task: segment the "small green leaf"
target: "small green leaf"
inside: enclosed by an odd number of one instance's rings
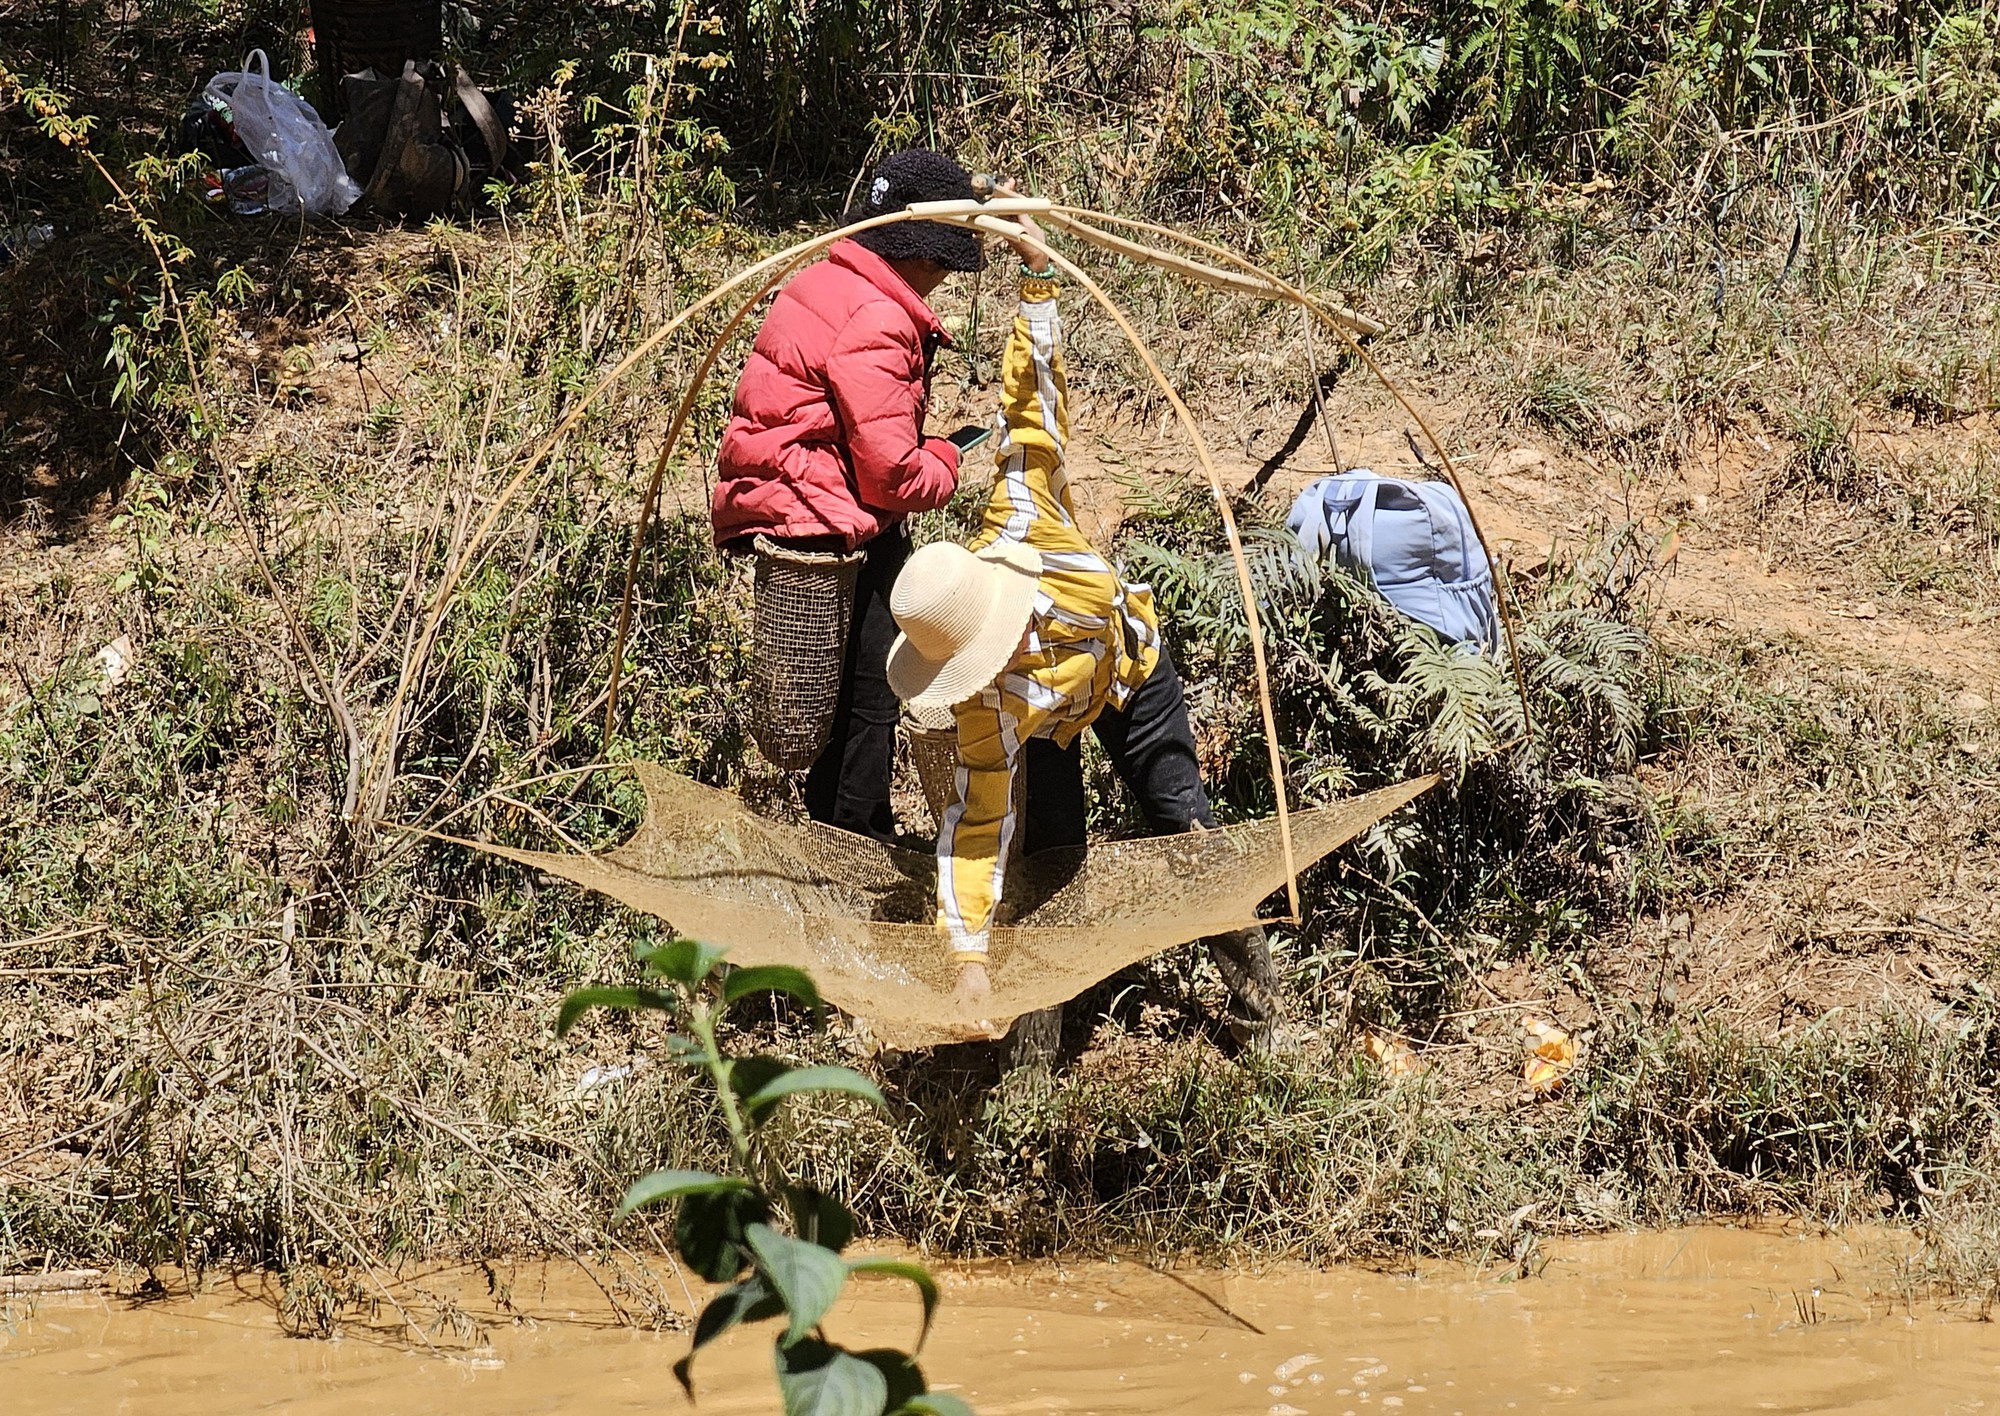
[[[676,1011],[680,1005],[673,995],[646,988],[623,986],[594,986],[573,991],[564,998],[559,1011],[556,1028],[558,1037],[565,1035],[583,1013],[594,1007],[605,1007],[628,1010]]]
[[[744,1234],[763,1274],[784,1301],[790,1318],[784,1343],[796,1343],[816,1326],[838,1297],[847,1277],[847,1266],[833,1250],[779,1233],[764,1223],[748,1225]]]
[[[678,937],[649,950],[638,952],[637,959],[648,972],[691,986],[706,978],[726,952],[721,948],[690,939]]]
[[[920,1351],[927,1337],[939,1300],[939,1291],[935,1280],[923,1266],[912,1261],[889,1258],[871,1258],[850,1262],[847,1267],[852,1274],[880,1274],[904,1279],[918,1288],[922,1300],[923,1312],[922,1325],[916,1347]]]
[[[774,965],[733,969],[724,980],[722,995],[724,1004],[729,1005],[754,994],[770,992],[784,993],[801,1001],[817,1015],[824,1006],[813,979],[802,970],[788,966]]]
[[[674,1372],[690,1400],[694,1399],[692,1380],[692,1362],[700,1349],[740,1323],[759,1322],[784,1312],[783,1303],[761,1276],[754,1276],[721,1291],[704,1309],[697,1322],[690,1351],[674,1365]]]
[[[770,1215],[761,1197],[751,1190],[727,1190],[710,1193],[695,1192],[683,1197],[675,1228],[676,1247],[684,1261],[706,1280],[719,1283],[736,1279],[752,1261],[744,1233],[749,1226],[766,1222]]]
[[[884,1409],[894,1410],[923,1395],[926,1389],[925,1380],[919,1367],[909,1355],[894,1349],[881,1348],[855,1352],[854,1357],[875,1367],[883,1375],[888,1390]]]
[[[707,1050],[695,1039],[679,1034],[669,1034],[663,1044],[668,1060],[684,1066],[705,1066],[708,1060]]]
[[[644,1176],[629,1187],[614,1214],[614,1220],[622,1219],[638,1208],[672,1198],[695,1194],[713,1194],[728,1191],[746,1191],[750,1189],[749,1182],[740,1177],[720,1176],[708,1172],[678,1169],[663,1169]]]
[[[765,1055],[753,1055],[734,1059],[728,1065],[728,1075],[730,1088],[749,1106],[750,1099],[777,1079],[795,1070],[792,1065],[778,1058]],[[751,1108],[751,1120],[758,1123],[764,1118]]]
[[[801,1093],[822,1092],[846,1093],[866,1099],[882,1110],[887,1110],[886,1103],[875,1083],[848,1068],[832,1066],[814,1066],[789,1070],[772,1078],[744,1098],[746,1106],[755,1114],[764,1111],[785,1097]]]
[[[878,1368],[844,1351],[813,1339],[778,1346],[776,1360],[785,1416],[879,1416],[887,1401],[888,1383]]]
[[[973,1408],[959,1397],[950,1393],[926,1392],[906,1401],[903,1405],[892,1412],[890,1416],[975,1416]]]
[[[837,1252],[842,1251],[853,1238],[855,1230],[854,1217],[844,1204],[812,1186],[793,1186],[786,1191],[787,1202],[794,1220],[795,1231],[800,1238]]]

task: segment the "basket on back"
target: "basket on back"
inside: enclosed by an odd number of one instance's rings
[[[856,577],[865,552],[803,552],[760,534],[754,538],[752,692],[750,735],[766,758],[781,769],[797,771],[809,768],[830,739],[847,643]]]
[[[920,721],[906,710],[899,725],[933,821],[941,830],[946,810],[957,801],[956,773],[959,767],[957,726],[948,711],[931,722]],[[1013,803],[1018,817],[1025,809],[1027,775],[1024,766],[1015,772],[1012,789]],[[1016,832],[1017,845],[1021,835]]]
[[[934,822],[942,826],[945,810],[957,799],[954,777],[958,764],[958,739],[955,724],[928,727],[905,713],[901,723],[910,758]]]
[[[369,67],[390,80],[401,74],[406,60],[426,61],[438,55],[442,43],[441,0],[310,0],[309,7],[322,95],[322,116],[330,122],[346,110],[340,80],[345,75]]]

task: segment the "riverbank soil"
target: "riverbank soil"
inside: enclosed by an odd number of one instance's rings
[[[1384,325],[1364,353],[1279,308],[1066,245],[1145,342],[1217,457],[1257,590],[1289,798],[1310,805],[1437,770],[1442,786],[1301,879],[1301,919],[1271,927],[1290,1017],[1275,1057],[1240,1055],[1206,953],[1176,949],[1093,988],[1071,1008],[1053,1073],[1003,1079],[995,1048],[894,1052],[849,1019],[822,1033],[776,1002],[730,1044],[868,1069],[888,1110],[814,1099],[774,1130],[794,1174],[849,1201],[876,1240],[956,1254],[1292,1262],[1449,1257],[1522,1270],[1557,1236],[1772,1214],[1915,1234],[1907,1291],[1979,1299],[2000,1283],[2000,287],[1991,217],[2000,38],[1990,6],[1672,5],[1643,27],[1599,0],[1473,25],[1491,7],[1085,4],[1061,21],[1001,4],[910,27],[911,7],[763,7],[600,7],[471,16],[455,45],[517,100],[518,179],[433,224],[230,215],[203,201],[201,163],[161,157],[187,94],[261,43],[284,75],[304,62],[290,19],[261,6],[0,10],[0,1273],[118,1264],[197,1275],[249,1266],[305,1333],[371,1322],[370,1269],[522,1253],[641,1265],[663,1236],[610,1213],[636,1174],[726,1163],[718,1117],[661,1049],[657,1017],[595,1014],[562,1040],[552,1022],[569,989],[637,979],[632,954],[673,925],[421,833],[590,850],[631,831],[641,799],[622,763],[645,758],[796,820],[800,790],[749,743],[749,569],[710,544],[711,460],[758,311],[723,340],[672,458],[658,455],[732,304],[647,341],[735,272],[833,223],[875,155],[933,141],[1067,203],[1150,221],[1247,257]],[[1079,519],[1159,603],[1219,815],[1267,818],[1275,805],[1244,612],[1215,504],[1169,400],[1095,296],[1062,290]],[[1511,586],[1507,655],[1456,654],[1345,575],[1302,563],[1281,529],[1293,495],[1337,469],[1434,478],[1450,463]],[[1002,260],[941,287],[930,428],[989,418],[1017,291]],[[986,489],[975,457],[953,505],[911,519],[919,540],[962,533]],[[1092,751],[1092,830],[1133,829],[1121,785]],[[918,845],[935,827],[905,763],[897,805]],[[633,528],[658,472],[658,515],[635,560]],[[630,1312],[667,1323],[682,1305],[657,1292]]]

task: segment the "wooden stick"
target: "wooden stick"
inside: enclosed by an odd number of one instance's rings
[[[94,1291],[104,1286],[105,1274],[103,1270],[91,1268],[0,1275],[0,1295],[13,1296]]]
[[[1049,214],[1051,222],[1093,243],[1123,240],[1089,223],[1103,222],[1175,241],[1224,262],[1277,293],[1269,297],[1282,299],[1311,308],[1324,322],[1345,332],[1369,336],[1383,332],[1386,327],[1369,317],[1319,299],[1228,248],[1155,223],[1082,208],[1063,207]]]
[[[1028,215],[1045,216],[1064,208],[1052,199],[1007,194],[984,201],[958,199],[912,203],[904,213],[891,214],[907,219],[913,218],[949,221],[967,225],[982,216]],[[874,218],[870,224],[886,218]]]
[[[1001,234],[1013,235],[979,221],[980,217],[1025,214],[1039,216],[1093,245],[1135,261],[1167,269],[1199,283],[1258,298],[1308,304],[1310,297],[1225,249],[1169,229],[1135,222],[1127,224],[1171,237],[1236,264],[1242,273],[1227,271],[1106,232],[1081,219],[1122,221],[1101,213],[1037,198],[997,197],[968,212],[966,202],[914,203],[908,210],[929,219],[974,226]],[[1322,318],[1337,323],[1353,334],[1370,337],[1384,333],[1386,325],[1342,306],[1311,301]]]

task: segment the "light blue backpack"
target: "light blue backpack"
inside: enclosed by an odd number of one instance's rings
[[[1393,607],[1451,640],[1494,653],[1501,645],[1492,569],[1463,500],[1448,482],[1393,479],[1362,468],[1313,481],[1295,499],[1287,521],[1305,553],[1321,560],[1333,555],[1341,566],[1364,575]]]

